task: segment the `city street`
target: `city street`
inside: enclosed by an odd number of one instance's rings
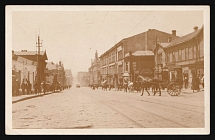
[[[34,129],[36,128],[41,129],[86,129],[109,128],[204,128],[204,91],[192,93],[192,90],[183,91],[178,97],[168,95],[166,91],[162,91],[162,96],[154,95],[148,96],[145,92],[143,96],[139,93],[128,93],[121,91],[114,91],[114,88],[110,91],[103,91],[100,89],[93,90],[88,87],[83,87],[79,88],[73,87],[57,93],[51,94],[30,99],[12,104],[12,125],[13,129],[21,128]]]

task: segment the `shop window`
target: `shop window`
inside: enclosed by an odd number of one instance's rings
[[[189,58],[189,52],[187,51],[189,51],[187,46],[185,49],[185,60],[188,60]]]
[[[175,60],[177,63],[178,59],[178,51],[176,51],[175,54]]]
[[[178,61],[181,61],[182,59],[182,52],[180,48],[178,56]]]
[[[182,60],[185,60],[185,49],[186,48],[182,49]]]
[[[172,53],[169,53],[169,61],[171,64],[172,60]]]
[[[196,56],[196,46],[194,44],[193,49],[193,57],[195,60]]]
[[[189,46],[189,59],[193,59],[193,47],[191,46]]]
[[[175,52],[172,52],[172,62],[175,62]]]

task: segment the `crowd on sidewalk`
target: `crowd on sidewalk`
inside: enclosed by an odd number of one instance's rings
[[[23,79],[21,84],[20,84],[17,78],[16,81],[15,80],[12,84],[12,95],[14,96],[25,95],[36,94],[40,94],[41,92],[46,93],[46,85],[44,81],[41,84],[40,86],[39,84],[36,80],[34,84],[33,83],[33,88],[32,85],[29,80],[25,79]]]

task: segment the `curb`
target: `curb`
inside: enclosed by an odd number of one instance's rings
[[[42,94],[38,95],[27,97],[13,101],[12,100],[12,104],[15,103],[19,102],[30,99],[38,97],[40,97],[54,93],[59,93],[57,92],[47,92],[46,94],[40,93]]]

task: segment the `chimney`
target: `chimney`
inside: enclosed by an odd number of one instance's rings
[[[172,37],[170,35],[168,38],[168,42],[171,42],[172,41]]]
[[[196,31],[198,30],[198,26],[196,26],[193,28],[195,32]]]
[[[172,30],[172,35],[175,36],[176,36],[176,30]]]

